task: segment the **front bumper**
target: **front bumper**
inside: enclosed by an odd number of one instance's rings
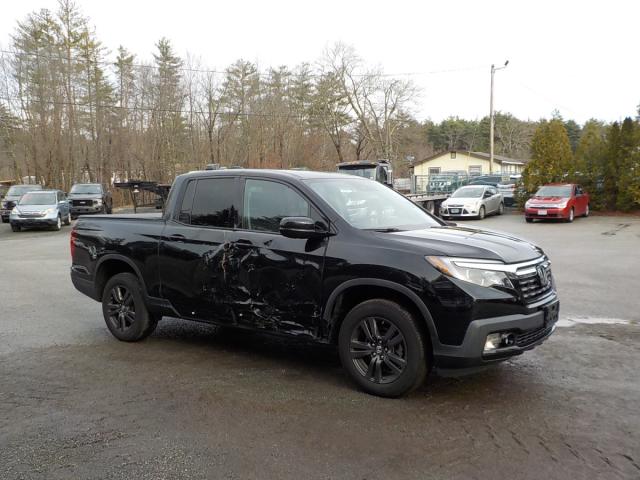
[[[554,332],[559,315],[559,302],[555,294],[526,314],[517,314],[476,320],[470,323],[461,345],[439,345],[434,352],[434,362],[438,370],[471,369],[495,363],[523,353],[543,343]],[[516,341],[512,346],[501,348],[491,353],[484,353],[485,340],[490,333],[507,332],[514,333]]]
[[[457,207],[444,207],[440,209],[440,217],[450,217],[461,218],[468,217],[470,218],[479,216],[479,210],[475,208]]]
[[[76,216],[82,214],[89,214],[102,213],[103,207],[101,203],[100,205],[75,206],[70,206],[72,216]]]
[[[525,210],[525,217],[535,219],[564,219],[568,218],[569,214],[569,207],[565,207],[564,209],[556,208],[534,208],[526,207]]]
[[[22,227],[52,226],[57,225],[57,216],[52,217],[26,218],[19,218],[11,217],[9,222],[13,225],[18,225]]]

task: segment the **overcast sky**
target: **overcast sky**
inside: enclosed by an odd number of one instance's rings
[[[450,116],[480,118],[488,113],[490,65],[510,61],[508,68],[496,74],[495,109],[511,112],[522,119],[548,117],[555,108],[566,118],[572,118],[581,123],[592,117],[611,121],[635,114],[640,98],[640,1],[473,1],[372,1],[325,0],[318,2],[261,0],[225,1],[204,1],[78,0],[78,4],[94,25],[99,39],[113,52],[122,44],[143,60],[149,60],[156,41],[164,35],[174,43],[177,53],[197,55],[208,68],[222,68],[239,58],[257,62],[261,68],[315,61],[327,45],[339,41],[353,45],[368,64],[382,66],[387,73],[428,72],[410,76],[422,90],[413,113],[420,119],[430,118],[437,121]],[[0,9],[0,46],[7,47],[17,22],[30,12],[42,8],[57,9],[57,0],[4,0]]]

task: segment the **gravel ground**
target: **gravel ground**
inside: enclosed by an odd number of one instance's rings
[[[193,479],[208,478],[487,479],[593,479],[640,478],[640,315],[637,298],[640,287],[640,219],[596,216],[570,224],[525,223],[520,216],[508,215],[463,223],[514,233],[537,242],[550,254],[561,297],[561,328],[542,346],[520,357],[473,376],[458,378],[430,377],[426,385],[405,399],[390,400],[373,397],[355,390],[342,371],[334,349],[289,343],[242,332],[219,331],[207,326],[166,319],[151,338],[137,345],[118,342],[107,333],[98,304],[76,292],[69,281],[68,226],[60,232],[32,231],[14,234],[6,224],[0,224],[0,439],[0,479]]]

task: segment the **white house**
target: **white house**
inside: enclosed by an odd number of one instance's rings
[[[450,171],[463,171],[471,175],[489,174],[489,162],[490,154],[482,152],[474,152],[455,150],[451,150],[443,152],[437,153],[418,162],[413,165],[413,175],[427,175]],[[510,174],[517,174],[521,173],[528,160],[522,160],[514,159],[498,155],[494,155],[493,173]]]

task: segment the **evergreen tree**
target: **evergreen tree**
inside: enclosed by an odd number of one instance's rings
[[[603,180],[605,173],[606,155],[606,151],[605,135],[606,129],[603,123],[593,119],[586,122],[581,134],[580,140],[576,149],[576,169],[575,180],[583,185],[590,194],[592,208],[596,209],[605,207],[605,199],[603,196]]]
[[[640,130],[637,125],[630,117],[624,119],[620,131],[619,153],[617,160],[617,188],[618,194],[616,200],[615,205],[618,210],[626,211],[632,209],[636,203],[635,188],[639,183],[638,178],[640,174],[640,169],[638,163],[638,154],[640,147]]]
[[[526,190],[531,193],[536,190],[538,186],[545,183],[567,181],[574,171],[574,162],[569,139],[563,123],[559,118],[542,122],[533,135],[531,147],[532,153],[532,159],[527,165],[523,174],[523,180]]]

